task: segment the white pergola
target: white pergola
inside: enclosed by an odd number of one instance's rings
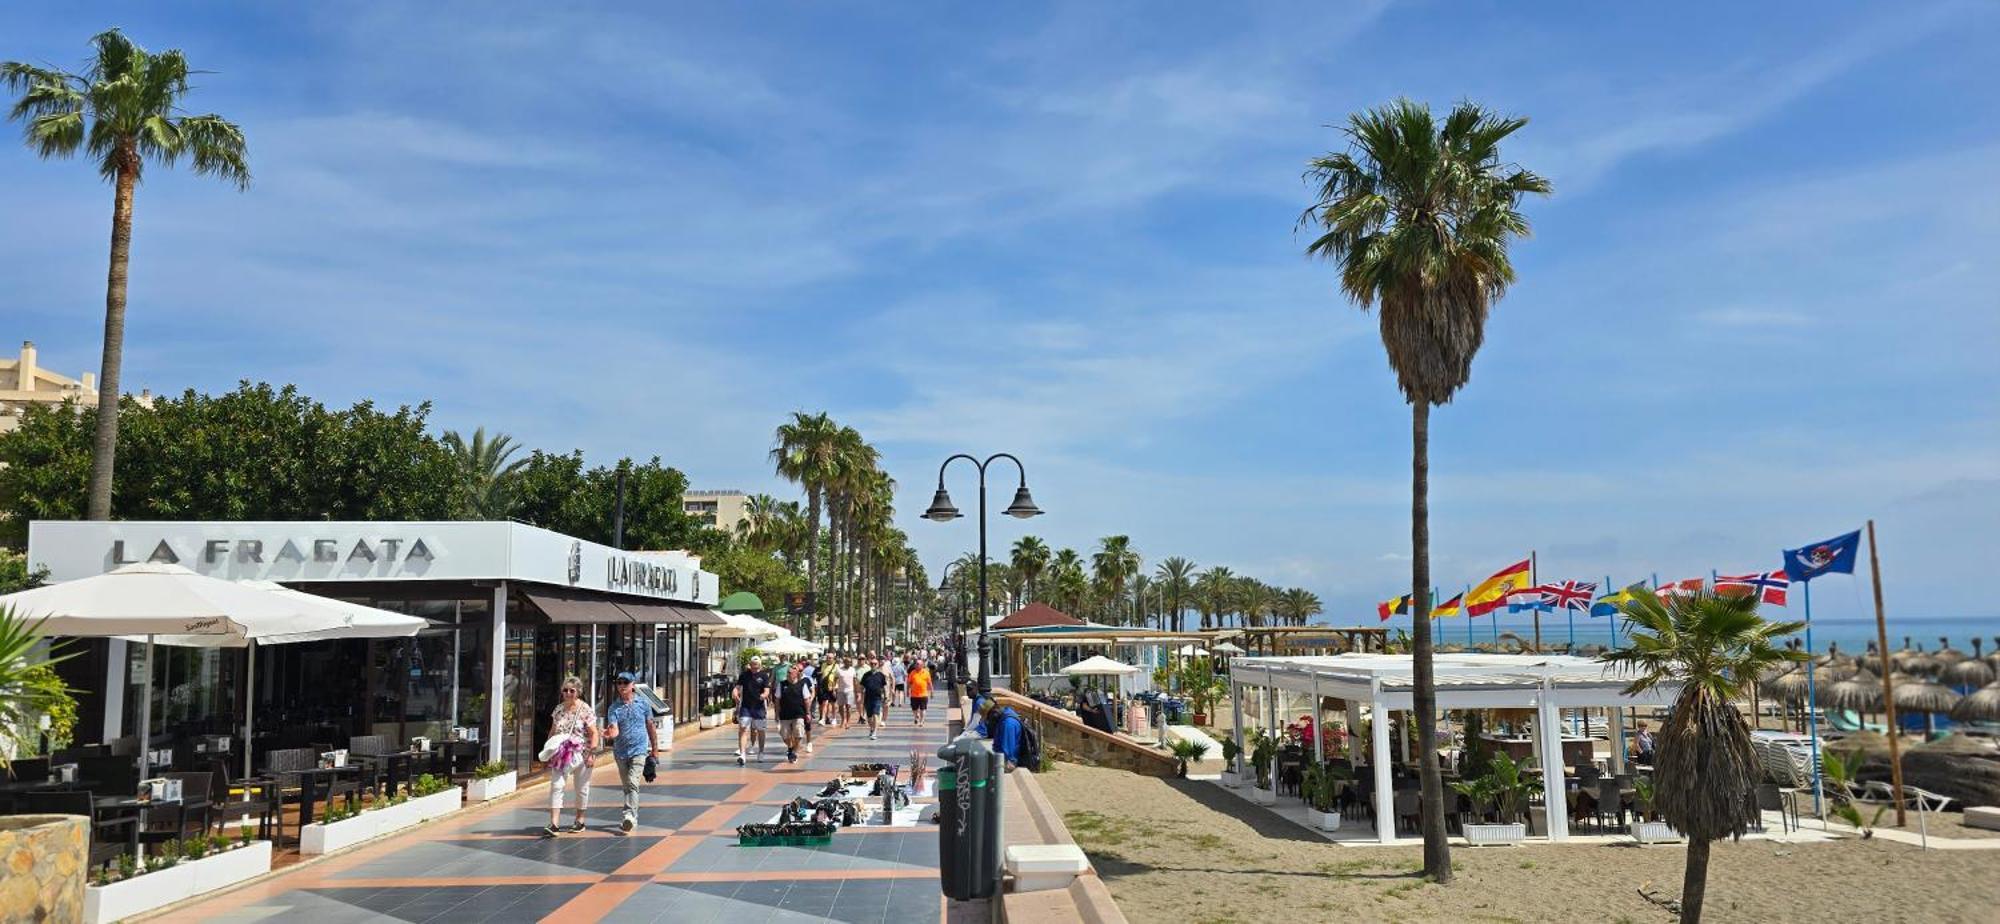
[[[1436,653],[1433,660],[1438,710],[1535,709],[1537,764],[1557,771],[1544,773],[1549,838],[1560,841],[1568,838],[1559,710],[1600,708],[1610,711],[1614,761],[1622,759],[1622,708],[1668,706],[1679,693],[1678,685],[1662,685],[1632,696],[1624,692],[1630,678],[1593,659],[1562,655],[1531,654],[1525,655]],[[1237,746],[1244,749],[1243,689],[1252,688],[1312,695],[1316,727],[1322,697],[1337,698],[1372,709],[1374,794],[1377,837],[1384,843],[1393,842],[1395,829],[1388,712],[1412,710],[1412,657],[1406,654],[1346,654],[1333,656],[1241,657],[1234,660],[1230,669],[1232,715]],[[1265,696],[1267,730],[1279,727],[1275,694]]]

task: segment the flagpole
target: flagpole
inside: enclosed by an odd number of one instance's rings
[[[1823,787],[1820,764],[1820,745],[1815,712],[1816,702],[1816,674],[1812,631],[1809,582],[1802,582],[1807,661],[1808,691],[1806,714],[1810,740],[1813,775],[1815,813],[1825,828],[1825,817],[1823,803]]]
[[[1618,629],[1617,614],[1618,607],[1615,602],[1610,615],[1611,645],[1613,649],[1617,648]],[[1612,585],[1611,577],[1606,573],[1604,586],[1606,595],[1612,594]]]
[[[1541,608],[1537,607],[1532,610],[1533,627],[1534,651],[1539,654],[1542,649],[1540,619]],[[1539,585],[1538,577],[1537,552],[1531,549],[1531,556],[1530,560],[1531,568],[1530,583],[1531,587]]]
[[[1893,796],[1897,817],[1897,827],[1906,825],[1902,775],[1899,753],[1900,728],[1893,700],[1892,673],[1889,663],[1882,591],[1873,520],[1869,519],[1867,526],[1878,635],[1878,654],[1881,660],[1890,756]]]

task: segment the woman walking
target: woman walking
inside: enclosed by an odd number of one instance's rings
[[[545,744],[541,756],[551,775],[550,822],[543,832],[544,836],[553,837],[561,834],[560,815],[567,791],[574,792],[574,821],[569,831],[582,832],[585,828],[585,812],[588,806],[592,757],[599,745],[599,732],[592,706],[580,698],[582,685],[579,678],[572,676],[564,679],[561,688],[561,701],[552,714],[551,736]]]

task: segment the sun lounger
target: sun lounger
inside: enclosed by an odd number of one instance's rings
[[[1881,723],[1871,723],[1863,722],[1858,714],[1852,710],[1830,711],[1827,716],[1830,724],[1834,730],[1844,733],[1854,733],[1864,731],[1882,733],[1886,732],[1886,726]]]
[[[1903,788],[1905,799],[1905,807],[1913,807],[1926,812],[1940,812],[1954,800],[1950,797],[1945,796],[1906,784]],[[1889,783],[1880,781],[1871,781],[1864,784],[1867,794],[1865,801],[1894,804],[1894,789]]]

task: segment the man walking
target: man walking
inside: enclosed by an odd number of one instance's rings
[[[781,729],[781,736],[786,746],[786,763],[796,763],[801,739],[806,737],[811,683],[803,677],[803,666],[795,662],[788,670],[786,678],[779,683],[776,696],[777,704],[777,715]]]
[[[884,709],[886,696],[890,681],[889,675],[878,661],[868,663],[866,672],[860,679],[864,710],[870,730],[869,740],[877,739]]]
[[[893,686],[891,705],[900,706],[904,704],[906,693],[907,672],[906,657],[892,653],[888,660],[888,667]]]
[[[607,711],[605,722],[605,736],[611,740],[615,765],[619,775],[623,798],[621,832],[629,833],[636,827],[639,786],[646,764],[658,751],[657,732],[650,707],[635,697],[635,675],[629,672],[622,672],[615,678],[616,697]]]
[[[925,661],[919,658],[907,674],[911,708],[913,713],[915,726],[923,728],[933,680],[933,676]]]
[[[739,766],[745,766],[748,756],[745,740],[755,744],[758,760],[762,762],[766,742],[767,724],[767,702],[770,696],[771,676],[763,670],[761,658],[752,657],[737,679],[735,690],[738,730],[738,747],[734,755]]]

